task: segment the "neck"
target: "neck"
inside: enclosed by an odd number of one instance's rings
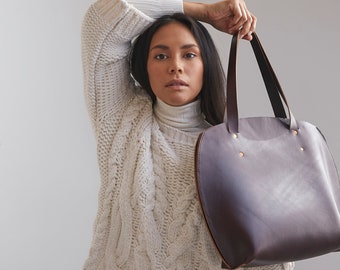
[[[204,119],[204,117],[201,112],[200,105],[200,100],[197,100],[185,105],[181,106],[172,106],[165,103],[158,98],[154,106],[154,112],[159,121],[169,126],[188,132],[197,132],[205,129],[210,126]]]

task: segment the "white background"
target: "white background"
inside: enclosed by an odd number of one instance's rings
[[[66,270],[81,269],[90,245],[92,225],[95,216],[99,181],[94,138],[83,99],[80,48],[80,28],[82,18],[91,0],[61,0],[57,1],[29,0],[1,1],[0,18],[0,269],[11,270]],[[333,153],[336,163],[340,166],[340,130],[339,83],[340,5],[338,0],[302,0],[298,1],[258,0],[248,0],[248,6],[258,17],[258,34],[284,89],[296,118],[314,123],[322,130]],[[239,51],[239,73],[240,109],[242,115],[272,114],[249,43],[243,41]],[[307,270],[339,269],[340,254],[330,254],[298,263],[296,269]],[[222,57],[222,62],[226,62],[230,38],[211,30]]]

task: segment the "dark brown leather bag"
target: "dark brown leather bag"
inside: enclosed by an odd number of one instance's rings
[[[259,266],[300,260],[340,250],[340,182],[334,161],[328,148],[324,137],[316,126],[306,122],[295,120],[274,72],[255,32],[251,43],[261,71],[274,112],[275,117],[238,118],[236,90],[236,57],[238,38],[236,34],[233,38],[230,53],[227,81],[227,111],[224,123],[209,128],[200,135],[196,148],[196,180],[200,200],[205,219],[212,237],[221,256],[225,267],[233,269],[243,266]]]

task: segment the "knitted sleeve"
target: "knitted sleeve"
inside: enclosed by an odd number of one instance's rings
[[[98,0],[90,7],[85,15],[82,26],[82,55],[85,97],[90,117],[93,125],[96,129],[99,123],[108,115],[124,109],[133,96],[133,83],[129,73],[128,57],[132,39],[143,31],[153,20],[151,16],[156,17],[166,13],[171,13],[183,10],[181,0],[165,0],[161,1],[151,0],[143,0],[137,1],[138,8],[146,10],[139,10],[131,4],[123,0]]]

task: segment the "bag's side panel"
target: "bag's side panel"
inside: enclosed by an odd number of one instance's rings
[[[249,118],[240,120],[240,133],[236,135],[228,133],[224,124],[209,128],[200,139],[197,155],[197,180],[199,193],[207,223],[218,248],[226,263],[233,268],[246,264],[257,265],[270,264],[303,259],[334,251],[340,248],[340,218],[339,214],[340,196],[339,180],[335,165],[323,138],[314,126],[305,122],[299,122],[299,131],[291,132],[284,123],[276,118]]]

